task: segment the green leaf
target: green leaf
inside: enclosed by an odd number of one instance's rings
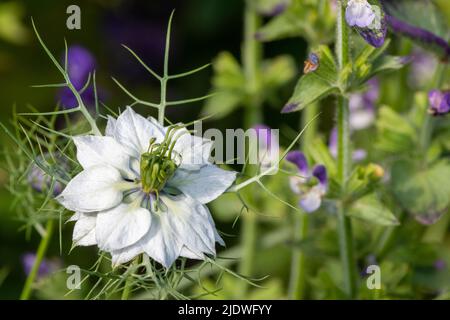
[[[269,89],[276,89],[282,86],[288,82],[293,79],[296,73],[296,66],[294,60],[291,56],[287,55],[281,55],[283,56],[278,56],[270,60],[264,61],[262,73],[263,81],[263,87]]]
[[[289,6],[280,14],[273,18],[259,30],[256,36],[262,41],[272,41],[290,37],[300,36],[304,38],[310,43],[327,43],[332,41],[334,36],[333,27],[334,29],[335,14],[331,6],[330,1],[326,0],[291,0]]]
[[[379,118],[376,124],[378,133],[377,137],[376,146],[378,149],[387,153],[407,153],[415,149],[417,139],[418,139],[416,131],[410,122],[403,116],[402,116],[389,107],[383,105],[379,112]]]
[[[214,114],[216,118],[222,118],[234,111],[240,104],[245,97],[245,78],[238,62],[230,52],[221,52],[213,63],[214,75],[212,82],[213,82],[213,92],[217,93],[207,101],[202,112],[203,115],[209,115]]]
[[[407,65],[410,61],[408,58],[400,56],[392,56],[387,55],[380,57],[373,62],[370,73],[366,79],[369,79],[376,75],[381,73],[385,73],[401,69],[402,68]]]
[[[424,168],[414,161],[408,160],[395,162],[392,169],[392,185],[394,194],[400,203],[405,209],[416,217],[416,219],[425,224],[431,224],[437,221],[442,214],[446,212],[450,204],[450,162],[446,160],[440,161],[428,168]]]
[[[310,104],[323,98],[333,93],[339,92],[337,70],[336,63],[332,54],[329,48],[325,46],[320,46],[318,50],[315,52],[319,57],[319,66],[316,71],[303,75],[299,80],[295,88],[293,95],[284,107],[281,113],[288,113],[298,111],[304,108]]]
[[[356,201],[351,205],[347,214],[348,216],[364,220],[364,221],[375,224],[387,226],[391,226],[398,225],[399,223],[395,216],[387,207],[382,204],[375,194],[372,193],[363,197]]]

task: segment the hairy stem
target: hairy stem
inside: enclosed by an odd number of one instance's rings
[[[53,227],[54,223],[53,219],[48,220],[46,225],[45,234],[41,239],[36,255],[36,257],[31,270],[27,278],[20,297],[21,300],[28,300],[31,294],[33,284],[38,274],[39,268],[48,248],[49,242],[53,232]]]
[[[346,207],[342,202],[338,207],[338,229],[341,260],[343,271],[344,288],[348,298],[354,298],[356,293],[356,278],[353,243],[351,220],[345,213]],[[351,168],[350,145],[349,114],[349,106],[348,99],[343,96],[338,97],[337,112],[338,147],[337,160],[337,177],[342,189],[342,194],[346,193],[346,184]],[[338,61],[339,69],[342,70],[348,63],[350,58],[349,53],[349,49],[348,28],[346,24],[343,0],[338,1],[336,44],[336,54]]]

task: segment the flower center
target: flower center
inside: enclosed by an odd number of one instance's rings
[[[141,180],[143,191],[146,193],[158,192],[164,187],[166,183],[174,174],[177,166],[173,160],[166,156],[157,154],[147,153],[141,154],[140,172],[141,170]]]
[[[178,155],[173,149],[176,142],[174,138],[174,133],[177,127],[169,127],[166,133],[164,140],[160,143],[155,143],[154,137],[150,141],[148,151],[141,155],[140,164],[140,172],[142,188],[145,193],[155,193],[158,195],[159,191],[163,189],[168,180],[173,176],[178,166],[176,159]]]

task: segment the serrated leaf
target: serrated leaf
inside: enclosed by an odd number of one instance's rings
[[[299,80],[294,90],[293,96],[289,100],[282,110],[282,113],[288,113],[298,111],[304,108],[310,104],[323,98],[331,94],[339,91],[338,80],[338,74],[335,60],[329,48],[325,46],[320,46],[318,50],[315,52],[319,57],[319,66],[316,71],[303,75]]]
[[[450,204],[450,165],[449,161],[443,160],[428,168],[424,168],[418,163],[411,161],[404,160],[394,163],[392,170],[392,183],[394,194],[404,208],[416,217],[416,219],[425,224],[431,224],[437,221],[447,210]]]
[[[387,226],[391,226],[398,225],[399,223],[395,216],[387,207],[382,204],[375,194],[370,194],[361,198],[356,201],[351,205],[347,214],[349,216],[363,220],[370,223]]]

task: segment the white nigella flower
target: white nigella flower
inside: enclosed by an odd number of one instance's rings
[[[143,252],[166,267],[170,267],[179,256],[195,259],[205,259],[204,254],[215,255],[215,242],[225,245],[216,229],[212,218],[206,204],[219,196],[232,184],[237,173],[223,170],[209,162],[212,142],[189,134],[184,127],[163,127],[153,118],[145,119],[128,107],[117,119],[110,117],[108,121],[105,136],[78,136],[73,138],[77,151],[77,158],[84,170],[71,180],[57,199],[65,208],[76,212],[71,220],[76,222],[73,234],[73,240],[76,245],[83,246],[96,245],[102,250],[111,253],[113,265],[123,264]]]
[[[346,20],[349,26],[353,27],[357,27],[364,28],[368,27],[374,22],[375,18],[375,13],[371,5],[365,0],[349,0],[347,5],[346,12]]]

